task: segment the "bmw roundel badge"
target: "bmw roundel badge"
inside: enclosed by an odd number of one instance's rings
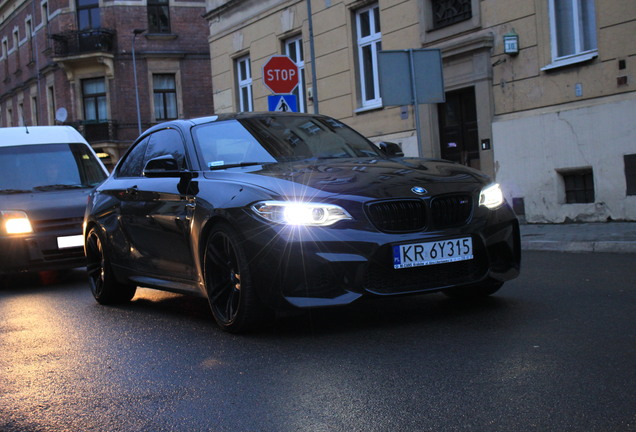
[[[411,190],[412,192],[418,195],[424,195],[428,193],[428,191],[424,188],[419,186],[415,186],[411,188]]]

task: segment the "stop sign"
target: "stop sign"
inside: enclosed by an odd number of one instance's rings
[[[295,89],[299,81],[298,72],[298,68],[290,58],[286,56],[278,55],[280,56],[273,56],[267,61],[263,67],[263,82],[271,91],[277,94],[289,94]]]

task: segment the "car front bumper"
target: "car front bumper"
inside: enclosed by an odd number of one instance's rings
[[[58,238],[69,239],[82,234],[77,228],[57,232],[33,233],[28,235],[12,236],[0,236],[0,275],[6,275],[24,272],[34,272],[46,270],[60,270],[86,266],[83,246],[59,247]]]
[[[255,230],[245,238],[245,247],[251,264],[253,281],[257,281],[259,293],[264,302],[275,308],[291,305],[297,307],[316,307],[348,304],[365,295],[381,296],[410,294],[437,291],[457,286],[473,284],[488,280],[506,281],[518,276],[520,268],[520,235],[518,220],[507,206],[482,219],[463,226],[442,231],[396,234],[345,229],[283,227],[272,233],[273,229]],[[474,259],[402,269],[393,269],[392,245],[461,238],[472,237]]]

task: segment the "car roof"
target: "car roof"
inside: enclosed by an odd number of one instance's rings
[[[238,119],[260,118],[283,117],[295,116],[304,117],[325,118],[325,116],[318,114],[286,112],[240,112],[236,113],[222,113],[215,115],[203,117],[173,120],[158,124],[151,127],[142,134],[145,135],[149,132],[173,126],[190,127],[211,122]]]
[[[4,147],[20,145],[50,144],[61,143],[80,143],[89,144],[77,130],[70,126],[21,126],[19,127],[10,127],[0,128],[0,147]]]

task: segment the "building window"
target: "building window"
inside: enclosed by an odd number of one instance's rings
[[[55,109],[56,105],[55,98],[55,90],[53,86],[47,86],[47,100],[48,120],[48,124],[54,125],[56,120]]]
[[[23,126],[27,123],[25,123],[24,112],[24,105],[21,101],[18,105],[18,124],[19,126]]]
[[[155,74],[153,77],[153,87],[154,103],[155,119],[158,121],[163,121],[171,119],[175,119],[178,117],[177,100],[175,74]]]
[[[31,99],[31,124],[34,125],[39,125],[39,117],[38,100],[37,96],[32,96]]]
[[[148,27],[149,33],[171,33],[170,24],[169,0],[148,0],[147,6],[148,20]]]
[[[8,79],[9,71],[8,51],[9,51],[8,45],[8,41],[5,37],[2,41],[2,55],[4,66],[3,65],[4,75],[4,79]]]
[[[84,110],[84,120],[88,123],[102,123],[107,121],[107,109],[106,88],[104,78],[97,78],[82,80],[82,91]]]
[[[297,88],[291,93],[297,97],[298,109],[299,112],[307,112],[306,103],[306,92],[304,56],[302,38],[297,36],[296,38],[292,38],[285,41],[285,54],[291,58],[298,68],[299,74],[299,82]]]
[[[382,105],[379,89],[378,60],[378,53],[381,49],[381,35],[379,9],[378,4],[356,11],[356,29],[357,37],[359,77],[360,81],[360,94],[361,104],[363,108],[374,107],[378,107]]]
[[[433,28],[436,29],[448,26],[460,22],[471,19],[472,13],[471,0],[431,0]]]
[[[246,112],[253,111],[252,81],[251,70],[251,64],[249,56],[236,59],[237,81],[239,100],[239,110],[242,112]]]
[[[79,30],[84,30],[97,29],[101,27],[99,4],[99,0],[77,0],[77,12],[78,26]]]
[[[636,154],[630,154],[628,155],[624,155],[625,174],[626,180],[626,196],[632,196],[636,195]]]
[[[550,0],[549,4],[552,44],[552,52],[553,60],[574,56],[596,51],[597,47],[596,40],[596,29],[594,0]]]
[[[16,72],[20,70],[21,60],[19,45],[19,30],[16,28],[13,32],[13,40],[15,56],[16,61],[15,62],[15,68],[13,72]]]
[[[584,169],[563,171],[559,173],[562,177],[565,190],[565,201],[567,204],[586,203],[593,203],[595,199],[593,172],[591,168],[586,168]]]
[[[48,7],[48,3],[46,2],[42,2],[41,7],[41,21],[42,25],[47,25],[49,21]]]
[[[33,40],[32,41],[33,32],[33,28],[31,19],[30,18],[25,21],[26,40],[27,38],[28,53],[29,57],[28,58],[29,63],[34,62],[35,58],[35,54]]]

